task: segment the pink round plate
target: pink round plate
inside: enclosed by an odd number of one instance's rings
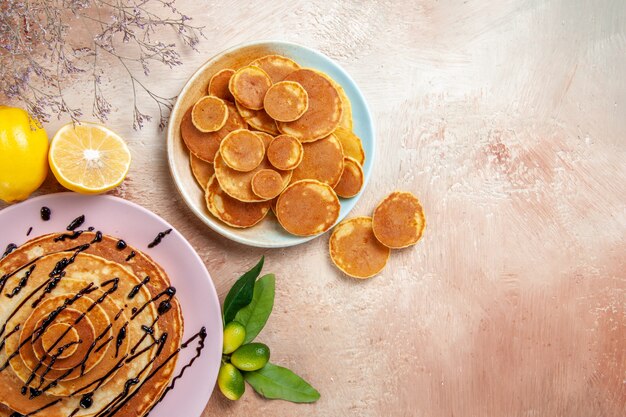
[[[113,196],[87,196],[70,193],[60,193],[33,198],[0,211],[0,257],[9,243],[20,245],[28,240],[47,233],[63,231],[72,220],[81,215],[85,214],[85,223],[81,228],[92,226],[106,234],[118,237],[152,257],[167,273],[180,301],[184,318],[184,341],[199,331],[202,326],[206,327],[207,337],[201,355],[176,383],[175,387],[151,413],[150,417],[200,416],[213,391],[220,363],[222,347],[222,330],[221,311],[216,291],[210,276],[203,262],[188,241],[166,221],[141,206]],[[181,351],[177,364],[176,376],[195,354],[195,346],[193,342],[188,348]],[[168,229],[173,229],[158,246],[147,248],[158,233]],[[50,221],[43,221],[39,211],[44,205],[52,210]],[[31,226],[31,234],[26,235]]]

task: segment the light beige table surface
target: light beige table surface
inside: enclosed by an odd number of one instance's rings
[[[332,267],[327,254],[328,235],[301,246],[283,250],[262,250],[245,247],[221,238],[193,216],[177,194],[166,164],[165,136],[153,123],[137,133],[131,129],[130,90],[119,67],[111,69],[107,91],[116,106],[108,125],[128,139],[134,159],[128,179],[115,194],[139,203],[165,218],[186,236],[204,260],[222,300],[236,277],[265,254],[266,270],[277,273],[276,309],[259,339],[272,347],[272,361],[292,368],[317,387],[323,396],[314,406],[262,400],[251,391],[234,404],[215,392],[203,416],[608,416],[624,416],[626,408],[626,47],[626,2],[617,1],[452,1],[283,1],[254,2],[178,0],[178,7],[205,26],[206,39],[199,44],[200,53],[183,50],[184,65],[172,70],[155,66],[147,82],[163,95],[175,95],[195,69],[213,54],[241,42],[262,39],[292,40],[321,50],[342,64],[359,84],[371,106],[378,133],[378,158],[370,184],[352,214],[369,215],[379,200],[395,189],[409,189],[422,199],[428,224],[425,236],[415,248],[394,252],[384,273],[366,282],[347,278]],[[42,192],[61,190],[50,177]],[[66,119],[46,125],[52,134]],[[91,106],[87,96],[83,104],[87,114]]]

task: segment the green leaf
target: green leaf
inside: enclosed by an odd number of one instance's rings
[[[268,399],[281,399],[297,403],[309,403],[317,401],[320,397],[320,393],[304,380],[289,369],[268,363],[265,367],[257,371],[244,373],[244,379],[251,385],[254,390],[262,396]]]
[[[256,281],[254,288],[253,298],[249,305],[239,310],[234,319],[245,326],[246,330],[246,336],[243,344],[251,342],[260,333],[267,321],[272,311],[274,302],[275,290],[275,276],[272,274],[268,274]]]
[[[228,323],[233,320],[237,312],[242,308],[248,305],[252,301],[254,288],[254,284],[260,273],[264,262],[264,258],[263,256],[255,266],[240,277],[235,283],[227,295],[224,302],[223,312],[224,324]]]

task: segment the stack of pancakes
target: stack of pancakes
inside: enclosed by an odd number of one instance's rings
[[[205,70],[213,73],[202,95],[189,107],[180,122],[180,135],[190,154],[191,169],[200,186],[204,189],[207,209],[214,216],[231,227],[250,228],[261,222],[272,210],[282,228],[293,235],[310,236],[325,232],[338,220],[341,206],[340,198],[353,198],[361,191],[365,180],[363,169],[365,154],[361,140],[353,131],[352,105],[343,88],[326,74],[311,68],[303,68],[289,57],[273,54],[259,56],[255,54],[238,57],[234,54],[225,56]]]
[[[96,232],[85,231],[41,236],[26,243],[0,261],[0,404],[0,415],[61,417],[72,416],[143,416],[159,401],[173,374],[183,331],[183,320],[179,303],[163,269],[146,255],[115,238]]]

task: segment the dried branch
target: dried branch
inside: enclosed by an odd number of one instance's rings
[[[139,66],[144,76],[149,76],[151,63],[158,62],[171,68],[182,64],[179,54],[174,43],[164,43],[156,36],[165,29],[173,30],[185,45],[195,50],[202,34],[202,28],[188,23],[192,19],[175,8],[175,0],[1,0],[0,5],[0,92],[8,98],[20,101],[33,117],[41,121],[48,121],[52,115],[61,116],[66,113],[75,122],[82,116],[82,111],[66,101],[66,87],[78,77],[91,77],[93,98],[91,115],[104,122],[112,110],[102,86],[104,70],[111,59],[125,69],[132,87],[133,95],[133,128],[138,129],[153,118],[139,109],[140,94],[146,93],[157,105],[159,110],[159,128],[164,128],[175,97],[163,97],[149,89],[132,70]],[[72,46],[69,37],[71,29],[70,22],[74,25],[79,24],[91,35],[91,39],[80,39],[88,45]],[[158,8],[168,15],[163,17],[153,11]]]

